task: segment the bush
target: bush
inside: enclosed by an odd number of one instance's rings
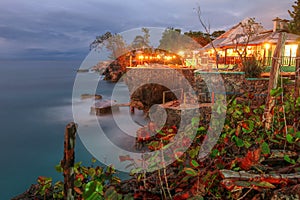
[[[263,71],[263,66],[254,58],[250,58],[252,59],[248,59],[244,61],[243,60],[243,64],[245,75],[248,78],[256,78],[260,77],[260,75]]]

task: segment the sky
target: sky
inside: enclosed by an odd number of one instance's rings
[[[205,32],[198,21],[197,8],[200,7],[203,20],[211,26],[211,31],[218,30],[226,30],[244,19],[248,17],[255,17],[256,21],[261,23],[266,29],[272,29],[272,20],[276,17],[290,19],[288,12],[294,4],[294,0],[126,0],[25,0],[0,0],[0,59],[20,59],[33,60],[37,59],[58,60],[79,60],[84,58],[89,52],[89,45],[97,36],[109,31],[113,33],[118,33],[136,28],[147,27],[160,27],[165,28],[170,27],[179,28],[185,31],[193,30]]]

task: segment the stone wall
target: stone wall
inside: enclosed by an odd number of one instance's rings
[[[195,89],[200,94],[206,94],[208,101],[212,101],[211,96],[213,91],[216,94],[220,93],[224,94],[224,93],[228,96],[233,96],[233,95],[245,97],[245,93],[252,100],[254,104],[260,104],[264,103],[267,93],[269,79],[265,78],[256,78],[251,79],[245,78],[245,72],[209,72],[195,71],[195,80],[196,84]]]
[[[246,98],[251,99],[253,104],[258,105],[264,104],[266,99],[269,79],[267,78],[245,78],[245,72],[227,72],[203,71],[191,69],[149,68],[128,68],[125,80],[128,86],[131,96],[131,102],[138,102],[139,105],[143,105],[140,109],[148,110],[153,104],[161,104],[163,101],[163,92],[170,90],[174,91],[165,94],[165,102],[178,99],[182,101],[182,89],[187,96],[190,93],[195,92],[197,96],[197,101],[200,103],[212,102],[212,92],[215,94],[221,93],[222,94],[226,93],[226,96],[230,96],[234,95],[239,96],[239,99]]]
[[[131,67],[133,68],[127,68],[126,76],[124,79],[129,89],[131,97],[131,102],[132,106],[139,105],[138,108],[141,109],[148,110],[152,105],[157,104],[161,104],[163,101],[163,97],[165,97],[165,102],[178,99],[182,97],[182,91],[188,92],[193,90],[194,80],[194,69],[185,68],[177,69],[163,67],[141,68]],[[163,92],[172,90],[174,92],[166,92],[164,96]]]

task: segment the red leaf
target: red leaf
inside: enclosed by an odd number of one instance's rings
[[[245,170],[249,170],[252,166],[258,163],[260,158],[261,153],[261,149],[259,148],[256,149],[252,151],[249,150],[244,158],[239,159],[239,164],[241,168]]]

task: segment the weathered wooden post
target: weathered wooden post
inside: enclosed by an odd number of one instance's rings
[[[67,125],[65,130],[64,147],[64,157],[62,161],[61,160],[61,165],[63,169],[64,181],[64,200],[74,200],[74,181],[75,177],[74,170],[75,152],[74,151],[75,145],[75,141],[77,129],[76,124],[72,122]]]
[[[279,36],[275,51],[273,55],[272,61],[272,65],[270,73],[269,85],[268,86],[268,94],[267,99],[264,116],[265,120],[265,128],[269,130],[271,126],[272,119],[272,115],[271,111],[275,104],[275,98],[270,95],[270,91],[273,89],[277,88],[278,80],[280,72],[281,59],[282,53],[284,49],[286,38],[286,34],[285,32],[281,32],[279,35]]]
[[[295,77],[295,84],[294,88],[295,94],[294,92],[295,102],[296,105],[296,100],[300,95],[300,44],[298,44],[298,46],[296,56],[296,60]],[[295,114],[294,123],[294,127],[297,131],[298,127],[299,129],[300,114],[299,112],[297,112]]]

